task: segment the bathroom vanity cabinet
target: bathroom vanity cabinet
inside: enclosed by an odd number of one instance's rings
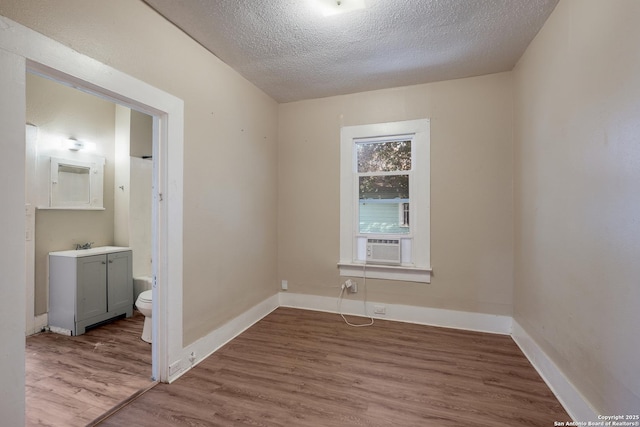
[[[74,250],[54,252],[49,253],[49,325],[53,331],[75,335],[82,335],[86,329],[120,316],[132,317],[133,301],[132,253],[129,248],[115,247],[99,247],[85,250]]]

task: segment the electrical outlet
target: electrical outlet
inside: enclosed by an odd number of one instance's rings
[[[374,305],[374,314],[382,314],[382,315],[386,314],[386,306],[382,305]]]
[[[357,283],[355,280],[349,279],[342,284],[342,289],[346,289],[348,294],[349,293],[357,293]]]
[[[281,289],[284,291],[288,290],[288,281],[286,280],[282,280],[281,283]]]

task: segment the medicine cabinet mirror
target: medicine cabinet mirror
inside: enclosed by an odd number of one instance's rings
[[[70,209],[103,209],[103,180],[104,158],[97,158],[93,161],[84,161],[51,157],[50,166],[50,189],[49,208]]]

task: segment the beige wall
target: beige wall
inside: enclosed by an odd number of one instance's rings
[[[637,414],[640,407],[640,372],[638,368],[640,311],[640,265],[638,258],[640,251],[640,107],[640,1],[562,0],[515,69],[516,112],[515,141],[516,188],[515,207],[516,236],[514,313],[517,320],[601,414]]]
[[[104,211],[47,210],[37,209],[36,214],[35,255],[35,315],[47,313],[48,300],[47,259],[50,251],[74,249],[76,244],[91,242],[96,246],[109,245],[113,244],[114,208],[113,192],[114,172],[114,140],[115,118],[114,104],[71,88],[28,73],[26,82],[27,100],[27,121],[38,127],[39,143],[57,136],[89,141],[96,144],[95,154],[106,158],[104,173]],[[45,153],[70,158],[77,154],[66,151]],[[40,146],[39,153],[43,152],[44,147]]]
[[[336,297],[341,281],[337,268],[339,253],[339,149],[340,127],[344,126],[425,118],[431,118],[431,260],[434,273],[431,284],[367,280],[368,300],[373,301],[507,315],[511,314],[513,273],[512,168],[512,81],[510,72],[486,76],[283,104],[279,107],[279,207],[278,278],[288,280],[289,291]],[[362,299],[360,293],[353,298]]]
[[[149,83],[184,100],[185,104],[184,167],[184,249],[183,297],[184,344],[190,343],[277,292],[276,264],[277,201],[277,103],[267,96],[140,1],[63,0],[54,2],[30,0],[7,0],[0,3],[0,13],[104,63]]]

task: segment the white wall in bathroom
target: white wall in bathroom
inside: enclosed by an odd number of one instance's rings
[[[143,156],[152,156],[153,138],[153,118],[148,115],[131,109],[130,126],[130,177],[129,246],[133,248],[133,277],[152,276],[152,200],[153,164],[151,159],[142,159]]]
[[[125,247],[129,247],[129,209],[130,187],[130,160],[129,162],[130,141],[131,109],[120,105],[115,105],[115,165],[114,190],[114,245]]]
[[[152,245],[152,160],[135,157],[130,157],[130,172],[129,229],[129,245],[133,250],[133,277],[148,276],[152,275],[152,255],[151,251]]]
[[[152,117],[120,105],[116,105],[116,117],[115,121],[116,131],[114,195],[115,203],[114,226],[114,244],[118,246],[124,246],[132,248],[133,254],[133,277],[152,276],[152,159],[141,159],[141,156],[152,156],[153,121]]]

